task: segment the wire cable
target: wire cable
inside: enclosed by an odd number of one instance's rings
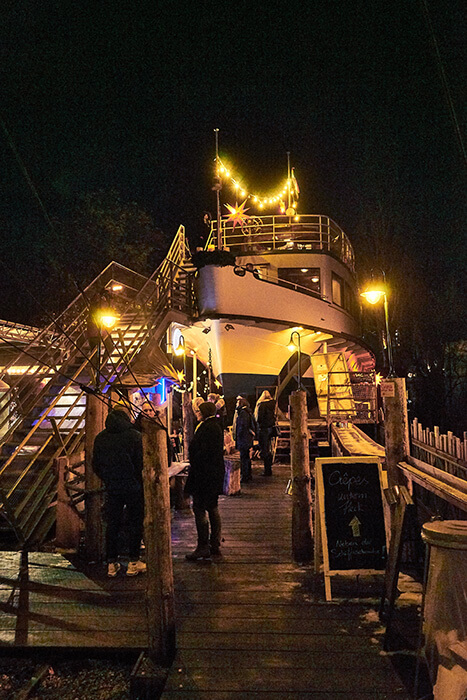
[[[460,151],[465,164],[467,164],[467,154],[462,133],[457,115],[443,62],[440,51],[433,24],[428,7],[427,0],[420,0],[422,9],[429,33],[435,56],[435,58],[449,112]]]

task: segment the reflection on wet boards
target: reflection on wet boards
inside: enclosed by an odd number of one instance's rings
[[[315,468],[316,487],[315,532],[315,572],[323,571],[325,579],[325,592],[326,600],[332,600],[330,577],[337,574],[370,574],[385,573],[388,539],[388,531],[383,504],[383,489],[387,487],[383,480],[383,474],[380,461],[377,457],[331,457],[316,459]]]

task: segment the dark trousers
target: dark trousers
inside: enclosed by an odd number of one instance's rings
[[[108,563],[117,560],[119,552],[119,536],[123,523],[124,511],[125,505],[127,510],[127,517],[129,541],[129,555],[130,561],[135,561],[139,558],[143,531],[144,509],[144,502],[143,491],[139,492],[132,492],[125,494],[106,494],[106,519],[107,523],[106,536],[106,555]]]
[[[220,547],[221,537],[221,520],[218,505],[218,496],[205,497],[193,495],[193,510],[195,517],[198,541],[198,548],[206,548],[210,545],[215,548]]]
[[[271,446],[272,440],[272,428],[265,428],[259,430],[258,441],[260,449],[260,456],[264,463],[264,473],[270,475],[272,472],[272,464],[273,458]]]
[[[247,481],[251,479],[252,474],[251,465],[250,448],[240,448],[239,451],[240,456],[241,476],[241,480]]]

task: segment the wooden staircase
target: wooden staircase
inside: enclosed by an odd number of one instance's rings
[[[309,446],[310,463],[320,456],[326,456],[326,445],[328,441],[328,431],[326,423],[318,420],[308,420]],[[284,421],[278,420],[281,431],[281,435],[276,440],[275,461],[279,463],[290,463],[290,425],[289,421]]]
[[[185,259],[189,258],[184,229],[180,227],[165,259],[151,277],[147,278],[116,263],[111,263],[69,306],[59,317],[24,347],[5,369],[2,378],[9,377],[10,388],[4,398],[0,413],[0,428],[5,433],[0,444],[0,542],[23,546],[36,546],[45,538],[54,522],[57,480],[53,462],[61,455],[72,455],[83,450],[86,395],[97,391],[105,402],[112,385],[119,382],[147,342],[158,342],[175,314],[187,320],[196,314],[191,273],[184,268]],[[99,348],[92,346],[88,337],[89,306],[105,290],[111,295],[114,287],[120,291],[113,294],[112,301],[119,316],[118,326],[104,342],[109,351],[99,360]],[[20,365],[26,370],[11,381],[8,369]]]

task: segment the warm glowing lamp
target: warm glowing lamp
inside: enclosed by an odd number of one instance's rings
[[[115,325],[118,320],[118,316],[113,308],[109,307],[102,307],[96,312],[94,317],[98,326],[111,330]]]
[[[291,332],[290,340],[288,346],[287,346],[290,352],[298,352],[298,370],[297,374],[298,384],[298,389],[300,390],[302,389],[301,376],[301,339],[300,334],[297,330]],[[296,341],[294,338],[296,335]]]
[[[185,341],[183,335],[180,335],[179,342],[178,346],[177,347],[174,352],[176,356],[182,356],[186,354]]]
[[[378,303],[383,299],[386,334],[386,341],[388,361],[388,377],[390,378],[395,376],[393,360],[392,343],[389,327],[388,306],[388,300],[386,291],[385,274],[383,270],[381,270],[382,276],[382,283],[374,280],[373,277],[373,271],[372,269],[370,283],[365,291],[361,292],[360,296],[364,297],[368,303],[374,305]]]
[[[385,292],[374,289],[373,289],[362,292],[360,295],[366,299],[366,301],[373,305],[378,303],[385,295]]]

